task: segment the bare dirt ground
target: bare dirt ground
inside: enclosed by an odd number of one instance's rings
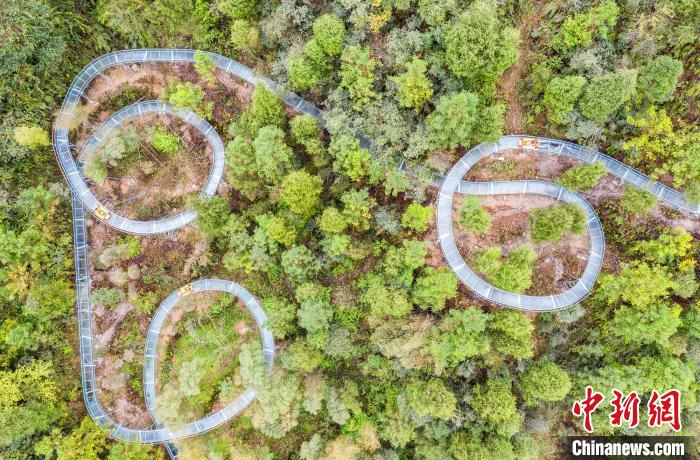
[[[490,247],[500,247],[504,255],[520,245],[527,245],[534,249],[538,257],[534,274],[533,287],[528,294],[549,295],[565,291],[569,287],[567,283],[577,279],[582,273],[588,257],[589,240],[587,234],[579,235],[568,234],[560,242],[532,243],[529,233],[528,215],[532,209],[554,206],[558,202],[551,198],[534,195],[504,195],[496,196],[480,197],[480,201],[492,218],[491,230],[482,235],[477,235],[468,230],[460,228],[459,223],[454,226],[455,239],[464,258],[469,263],[471,256],[478,251]],[[463,197],[457,197],[454,202],[453,220],[456,224],[459,219],[457,212],[461,205]]]
[[[90,267],[93,293],[97,288],[112,287],[120,289],[124,294],[124,300],[113,307],[94,305],[94,332],[96,351],[96,378],[101,391],[101,402],[116,421],[137,428],[147,428],[151,423],[139,385],[142,380],[142,358],[146,333],[152,317],[137,308],[134,303],[137,297],[155,289],[156,306],[172,291],[190,280],[190,272],[187,268],[188,261],[197,255],[196,249],[201,238],[193,228],[183,228],[177,234],[177,238],[157,238],[143,237],[137,238],[142,249],[140,254],[117,264],[107,270],[99,264],[99,255],[108,247],[118,243],[118,238],[124,236],[88,217],[88,228],[91,251]],[[124,279],[128,267],[138,267],[138,277]]]
[[[500,81],[498,87],[498,93],[506,95],[508,104],[508,110],[506,114],[505,131],[511,133],[516,134],[523,133],[523,125],[524,111],[518,99],[519,91],[519,86],[522,82],[528,63],[527,63],[530,51],[530,40],[520,39],[519,56],[515,64],[506,71]],[[532,29],[538,22],[542,13],[542,9],[546,2],[536,2],[535,10],[519,24],[518,28],[521,38],[527,37]]]
[[[159,124],[166,126],[171,132],[178,135],[182,143],[182,148],[173,154],[164,154],[156,151],[146,142],[141,141],[134,159],[129,161],[130,165],[126,168],[109,168],[109,178],[102,184],[92,183],[91,187],[96,196],[109,208],[128,218],[139,220],[151,220],[171,216],[184,209],[188,197],[195,195],[204,187],[211,167],[212,159],[211,147],[197,130],[174,117],[151,114],[124,124],[124,130],[134,130],[144,136],[146,130]]]

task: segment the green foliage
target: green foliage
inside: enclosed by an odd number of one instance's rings
[[[641,97],[652,103],[660,103],[665,101],[671,97],[677,85],[679,78],[683,72],[683,63],[668,56],[659,56],[642,67],[639,71],[637,90]]]
[[[488,232],[491,227],[491,217],[487,210],[482,207],[478,198],[474,196],[468,196],[464,198],[461,206],[458,211],[459,221],[459,225],[474,232],[474,233],[481,234]]]
[[[401,223],[403,228],[422,233],[426,232],[433,215],[433,209],[429,206],[424,206],[416,202],[412,202],[407,208],[404,214],[403,214]]]
[[[433,94],[432,83],[426,76],[427,66],[425,61],[415,57],[412,61],[406,64],[406,72],[395,77],[391,77],[397,86],[397,93],[396,97],[402,107],[412,108],[418,111],[430,100]]]
[[[372,166],[372,160],[369,152],[361,148],[359,142],[355,137],[344,135],[333,138],[329,146],[329,153],[336,158],[333,165],[334,171],[339,172],[347,176],[352,181],[360,181],[366,178],[370,174]]]
[[[434,148],[441,149],[449,148],[454,149],[461,145],[468,146],[471,141],[472,132],[477,116],[478,96],[468,92],[461,92],[441,97],[434,111],[426,119],[429,139]]]
[[[104,183],[108,176],[107,164],[99,156],[95,155],[89,158],[85,164],[83,170],[86,177],[94,181],[99,184]]]
[[[427,24],[431,26],[438,26],[444,24],[447,14],[455,9],[457,3],[453,0],[419,0],[417,12],[421,19]]]
[[[511,390],[511,383],[506,380],[497,378],[492,378],[487,380],[485,384],[474,389],[470,404],[472,409],[483,423],[487,430],[504,436],[509,437],[519,430],[521,424],[524,416],[517,410],[516,403],[516,399]]]
[[[585,78],[581,76],[575,75],[576,76],[558,77],[551,80],[547,85],[545,89],[543,102],[547,112],[548,119],[552,122],[558,124],[563,124],[567,122],[567,117],[573,110],[586,82]]]
[[[494,286],[512,292],[521,293],[527,290],[532,284],[532,279],[533,265],[536,258],[535,252],[530,248],[524,245],[512,249],[505,260],[502,260],[500,247],[493,247],[478,251],[474,256],[473,261],[475,271],[484,274]]]
[[[151,445],[146,445],[139,443],[131,443],[121,441],[113,444],[109,451],[109,455],[107,456],[107,460],[163,460],[164,456],[161,450]]]
[[[97,19],[101,24],[114,31],[125,41],[141,47],[150,46],[182,46],[186,43],[191,42],[208,44],[217,33],[211,30],[215,22],[208,3],[199,1],[188,1],[156,0],[149,2],[126,0],[99,0],[95,11]]]
[[[425,310],[430,309],[434,312],[438,312],[444,309],[446,301],[457,296],[457,279],[451,270],[447,268],[435,269],[430,267],[425,270],[425,274],[417,279],[413,288],[412,297],[415,304],[420,308]]]
[[[293,89],[304,91],[315,88],[321,81],[326,79],[333,68],[333,64],[342,50],[346,32],[344,22],[332,14],[325,14],[317,17],[313,24],[313,38],[305,44],[303,54],[291,56],[287,61],[287,70]]]
[[[280,192],[280,199],[281,203],[287,206],[294,213],[304,217],[313,215],[320,203],[320,195],[322,191],[323,180],[317,176],[313,176],[305,171],[302,170],[289,173],[282,182]]]
[[[181,140],[177,134],[169,131],[164,125],[159,125],[150,131],[151,139],[151,146],[157,151],[168,154],[173,154],[179,150],[182,146]]]
[[[578,192],[586,191],[596,186],[600,178],[606,174],[606,169],[604,164],[600,162],[597,162],[587,165],[574,166],[568,169],[557,178],[556,182],[570,190]]]
[[[246,19],[250,19],[255,15],[258,4],[255,0],[216,0],[216,8],[224,14],[233,20]]]
[[[293,90],[310,91],[306,98],[323,110],[319,121],[306,114],[285,118],[293,112],[258,78],[249,104],[250,84],[221,76],[205,53],[195,52],[195,65],[115,67],[89,87],[69,125],[71,141],[80,145],[106,115],[140,99],[165,98],[210,114],[212,127],[227,137],[227,181],[216,198],[194,197],[190,203],[204,238],[185,232],[161,241],[115,236],[90,226],[94,305],[133,307],[117,326],[112,347],[99,352],[101,360],[123,362],[113,382],[141,392],[138,360],[129,360],[143,345],[136,318],[147,318],[168,293],[193,279],[219,277],[237,280],[263,301],[268,327],[278,340],[277,365],[268,373],[257,332],[244,309],[218,303],[204,316],[198,308],[183,317],[165,357],[156,413],[168,424],[179,425],[200,417],[250,387],[259,395],[231,431],[247,438],[232,443],[228,431],[180,443],[182,458],[380,458],[529,459],[557,457],[556,435],[579,425],[563,415],[587,383],[608,395],[612,387],[645,395],[674,387],[683,392],[684,428],[694,430],[697,340],[700,336],[696,240],[692,222],[662,208],[650,214],[655,198],[628,187],[618,201],[600,201],[607,238],[614,253],[591,296],[570,312],[534,316],[470,304],[457,296],[457,280],[448,268],[435,268],[433,247],[423,235],[431,226],[433,191],[425,188],[431,171],[444,172],[451,164],[447,150],[462,149],[500,137],[508,113],[508,130],[574,140],[621,157],[653,177],[700,199],[700,138],[696,128],[696,9],[681,1],[633,4],[604,0],[588,5],[548,3],[540,10],[528,2],[404,0],[377,2],[252,2],[248,0],[99,0],[74,7],[65,2],[8,0],[2,7],[0,57],[0,392],[0,458],[163,458],[163,450],[110,441],[102,430],[70,412],[81,404],[79,373],[75,373],[75,320],[69,195],[59,179],[47,131],[70,78],[92,58],[108,50],[159,46],[210,50],[233,57]],[[114,133],[83,168],[98,183],[127,173],[143,154],[177,152],[182,144],[162,127]],[[530,287],[535,256],[524,247],[502,253],[494,247],[477,255],[479,271],[498,287],[523,291]],[[553,238],[575,223],[563,213],[533,216],[532,229]],[[603,173],[599,166],[570,170],[561,181],[577,191],[592,187]],[[610,434],[607,410],[594,413],[596,432]],[[506,73],[518,54],[518,33],[520,29],[528,61]],[[104,405],[125,396],[119,388],[101,396]],[[355,139],[360,132],[374,144],[370,154]],[[160,91],[168,75],[181,77]],[[511,171],[487,169],[480,172],[509,175]],[[394,166],[406,157],[407,172]],[[668,229],[680,221],[686,232]]]
[[[282,354],[280,359],[282,367],[289,370],[308,373],[317,368],[323,359],[323,354],[311,346],[307,341],[299,339],[288,345]],[[301,316],[305,318],[306,316]]]
[[[569,202],[568,204],[558,205],[545,208],[537,208],[531,211],[529,217],[532,234],[532,238],[534,242],[541,242],[545,241],[549,242],[561,240],[568,232],[576,234],[582,234],[585,230],[585,215],[583,210],[578,206]]]
[[[627,184],[620,200],[620,204],[628,213],[635,215],[642,215],[650,213],[657,203],[657,199],[653,195],[646,191]]]
[[[301,246],[297,245],[289,249],[282,254],[282,264],[284,271],[292,282],[299,284],[312,278],[320,271],[321,267],[320,261],[316,257],[306,246]]]
[[[231,24],[230,43],[234,49],[240,52],[254,53],[260,49],[261,47],[260,31],[256,24],[248,20],[242,19],[236,19]]]
[[[525,370],[520,378],[519,386],[523,396],[524,401],[529,405],[535,405],[537,401],[561,401],[566,397],[571,389],[572,385],[571,379],[567,373],[554,363],[550,361],[538,360],[529,365]]]
[[[619,69],[593,78],[584,89],[579,102],[579,109],[582,115],[596,122],[601,123],[606,120],[609,116],[622,107],[636,91],[637,71],[632,69]]]
[[[317,70],[313,65],[311,61],[302,56],[296,56],[290,58],[287,63],[287,70],[292,87],[298,91],[307,91],[317,86],[324,75]]]
[[[502,354],[511,356],[517,359],[524,359],[532,357],[534,347],[532,335],[534,326],[529,318],[523,312],[512,310],[498,310],[491,318],[488,324],[488,330],[494,350]]]
[[[19,145],[33,149],[50,145],[49,135],[43,128],[36,126],[19,126],[14,129],[14,139]]]
[[[676,288],[676,282],[672,280],[664,268],[656,265],[652,266],[642,263],[623,264],[620,272],[615,276],[607,274],[600,276],[598,289],[596,295],[609,304],[615,304],[620,301],[626,302],[636,307],[641,308],[663,298],[667,297],[672,289]]]
[[[405,173],[397,168],[391,168],[386,174],[384,180],[384,193],[388,196],[396,197],[400,193],[404,192],[409,189],[411,184],[409,179]]]
[[[410,411],[414,412],[419,417],[428,417],[448,420],[453,414],[456,408],[456,398],[450,389],[445,386],[442,380],[436,379],[432,379],[427,381],[419,380],[415,380],[408,384],[404,393],[407,405]]]
[[[295,228],[289,225],[288,221],[283,216],[272,216],[267,221],[264,226],[269,237],[276,242],[288,247],[292,245],[296,240],[297,236],[297,232]]]
[[[213,84],[216,83],[216,77],[214,72],[216,68],[216,64],[212,57],[200,51],[196,51],[194,57],[194,66],[197,73],[203,80],[209,84]]]
[[[2,44],[0,50],[0,107],[16,107],[22,104],[33,106],[32,111],[49,108],[46,99],[51,100],[57,81],[48,79],[54,73],[57,65],[63,65],[68,39],[62,15],[58,15],[54,6],[43,1],[31,0],[10,0],[3,3],[3,13],[0,17],[0,29],[4,31]]]
[[[118,167],[125,163],[137,152],[139,145],[139,137],[135,130],[131,129],[116,129],[109,134],[104,140],[99,149],[92,153],[88,158],[85,167],[85,175],[96,182],[101,184],[108,178],[108,167]]]
[[[317,17],[312,26],[314,38],[325,54],[329,56],[339,56],[343,48],[343,44],[345,37],[345,26],[342,20],[331,14],[325,14]]]
[[[620,338],[626,345],[633,344],[639,345],[656,344],[660,347],[670,348],[669,338],[676,333],[682,322],[680,317],[681,309],[678,305],[671,305],[661,302],[653,302],[653,303],[635,307],[621,307],[615,310],[614,316],[610,326],[612,333]]]
[[[214,238],[223,236],[230,213],[229,206],[226,200],[220,196],[216,195],[212,197],[203,197],[199,196],[191,199],[188,203],[188,207],[197,213],[197,220],[194,222],[198,229],[206,236],[210,238]]]
[[[384,316],[402,317],[411,311],[413,307],[406,294],[403,290],[392,287],[382,277],[374,275],[364,280],[363,287],[363,292],[360,299],[369,306],[371,314],[377,318]]]
[[[518,56],[519,35],[516,29],[504,26],[499,20],[494,3],[487,0],[477,0],[470,5],[465,12],[460,15],[456,21],[449,25],[445,34],[445,60],[448,68],[456,76],[462,78],[469,90],[488,95],[493,92],[495,84],[503,73],[517,60]]]
[[[700,146],[700,133],[683,125],[675,129],[673,122],[665,110],[656,110],[652,105],[647,111],[635,117],[628,117],[626,121],[637,130],[637,135],[627,140],[622,144],[622,148],[628,153],[628,157],[631,162],[644,165],[653,164],[659,164],[652,171],[652,177],[657,177],[663,174],[672,174],[674,185],[679,187],[684,185],[697,183],[700,179]]]
[[[177,79],[173,79],[167,85],[164,96],[167,101],[178,107],[188,108],[204,118],[212,118],[213,103],[205,100],[205,94],[204,89],[196,84],[189,82],[182,82]]]
[[[267,298],[263,300],[263,307],[268,317],[266,323],[266,327],[272,331],[276,338],[282,339],[293,334],[297,329],[295,322],[297,306],[293,303],[281,298],[274,297],[272,298]]]
[[[595,37],[607,38],[614,28],[619,12],[619,8],[614,0],[607,0],[601,4],[586,11],[580,12],[566,18],[561,26],[560,36],[555,39],[555,43],[565,49],[570,49],[578,47],[589,47],[592,43]]]
[[[328,326],[333,315],[333,310],[330,301],[330,289],[319,284],[313,283],[305,283],[298,287],[296,291],[296,297],[301,307],[297,311],[297,315],[300,326],[311,333],[327,330]]]
[[[370,54],[369,48],[363,47],[356,45],[349,45],[343,51],[341,57],[340,77],[341,77],[340,87],[348,91],[349,97],[352,103],[352,108],[357,111],[362,111],[375,99],[379,97],[378,93],[374,89],[374,85],[376,78],[374,73],[378,63]]]
[[[437,328],[433,328],[431,340],[426,344],[425,351],[433,359],[436,375],[440,375],[444,369],[462,362],[467,358],[486,354],[490,348],[490,342],[485,332],[490,316],[475,306],[464,310],[450,310],[449,315],[444,318]]]
[[[281,183],[290,169],[295,158],[292,149],[285,143],[285,132],[276,126],[268,125],[258,130],[255,139],[251,142],[241,136],[236,137],[226,148],[226,162],[229,167],[228,178],[232,185],[240,190],[243,195],[250,199],[261,196],[264,192],[260,185],[275,185]]]
[[[92,292],[92,302],[95,304],[101,304],[109,306],[113,306],[120,302],[123,297],[123,293],[119,290],[115,288],[110,288],[104,287],[96,290]]]
[[[258,84],[253,92],[251,103],[240,117],[229,128],[229,133],[235,137],[240,137],[248,139],[254,139],[258,136],[258,132],[265,126],[273,126],[282,129],[286,127],[286,117],[282,101],[263,84]]]
[[[344,219],[347,224],[358,230],[368,230],[371,222],[371,211],[376,205],[376,200],[369,196],[367,189],[361,189],[359,190],[351,190],[344,193],[341,197],[341,201],[344,205],[342,213]]]
[[[495,460],[507,458],[519,458],[514,456],[513,447],[506,437],[496,435],[488,436],[485,440],[476,434],[467,435],[464,431],[457,431],[450,436],[449,453],[457,460],[467,460],[475,458],[487,460]]]
[[[67,436],[63,435],[59,429],[54,429],[49,436],[45,437],[36,445],[35,450],[37,454],[42,455],[48,458],[53,458],[54,453],[57,459],[66,460],[76,460],[80,459],[93,460],[101,459],[106,450],[106,441],[108,437],[108,433],[99,427],[90,418],[86,417],[82,419],[79,427],[74,430]]]
[[[327,234],[336,234],[341,233],[348,227],[348,223],[341,211],[334,207],[327,207],[318,219],[318,224],[321,231]]]

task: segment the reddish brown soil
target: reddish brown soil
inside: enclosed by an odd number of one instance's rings
[[[531,49],[532,41],[526,39],[541,17],[543,5],[547,2],[536,2],[535,10],[518,25],[518,29],[521,37],[519,49],[519,57],[515,64],[505,72],[498,86],[498,94],[506,96],[508,104],[508,110],[506,114],[505,125],[505,131],[514,134],[523,134],[523,126],[524,110],[518,99],[519,91],[529,64],[528,60]]]
[[[94,331],[96,350],[96,375],[102,404],[108,412],[112,412],[115,421],[137,428],[146,428],[152,423],[144,404],[143,394],[132,387],[125,365],[135,369],[136,380],[141,381],[143,349],[147,330],[152,318],[134,306],[135,294],[142,294],[156,289],[156,303],[160,303],[168,294],[190,280],[191,276],[187,268],[188,260],[197,255],[196,249],[201,238],[193,228],[183,228],[177,234],[177,238],[159,238],[140,237],[141,254],[123,262],[108,270],[100,269],[96,262],[99,255],[109,246],[116,244],[122,235],[88,217],[88,232],[91,252],[90,267],[93,290],[102,287],[117,287],[125,291],[126,299],[114,307],[96,305],[94,311]],[[120,270],[125,271],[134,264],[140,268],[140,277],[128,281],[126,285],[115,284],[113,273]],[[154,286],[151,281],[154,277],[159,286]]]
[[[91,187],[96,196],[109,208],[127,218],[138,220],[151,220],[171,216],[185,209],[187,198],[195,195],[204,187],[211,167],[212,159],[211,148],[199,131],[175,117],[150,114],[125,124],[124,129],[135,129],[141,135],[146,135],[145,130],[161,123],[181,138],[183,148],[172,154],[164,154],[156,151],[145,141],[140,142],[136,158],[123,174],[113,168],[109,167],[110,177],[102,184],[92,183]],[[145,169],[146,162],[150,163],[152,169]]]
[[[482,235],[477,235],[470,231],[461,228],[457,223],[454,227],[455,240],[464,258],[469,262],[471,256],[477,251],[490,247],[500,247],[505,255],[516,247],[524,244],[533,248],[538,256],[533,281],[533,287],[528,293],[537,295],[554,294],[568,289],[567,282],[575,280],[582,274],[587,258],[589,243],[587,234],[579,235],[568,234],[560,242],[534,244],[530,239],[528,218],[529,212],[533,209],[555,205],[557,201],[551,198],[534,195],[502,195],[504,196],[480,197],[480,201],[492,218],[491,230]],[[458,211],[464,197],[456,197],[453,212],[453,221],[458,222]]]

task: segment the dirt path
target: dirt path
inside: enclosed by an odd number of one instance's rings
[[[526,17],[521,23],[518,28],[521,37],[519,49],[519,56],[515,64],[505,72],[498,86],[498,92],[506,97],[508,104],[508,109],[505,122],[505,132],[516,134],[523,134],[523,123],[524,111],[518,99],[518,85],[523,79],[527,61],[530,50],[528,46],[529,41],[521,38],[528,35],[532,26],[538,22],[541,15],[543,7],[546,2],[537,2],[535,11],[531,15]]]

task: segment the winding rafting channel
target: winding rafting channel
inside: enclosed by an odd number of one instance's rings
[[[441,181],[437,205],[437,224],[440,245],[448,264],[463,283],[486,299],[508,307],[534,311],[554,310],[576,303],[590,292],[599,273],[605,250],[605,243],[601,224],[593,208],[583,197],[556,184],[535,180],[480,182],[463,181],[463,177],[474,164],[484,157],[506,150],[521,148],[523,139],[536,140],[534,150],[571,157],[587,163],[602,162],[609,173],[634,186],[646,190],[671,207],[696,216],[700,214],[700,205],[691,204],[682,194],[654,181],[637,171],[604,154],[559,140],[521,136],[504,136],[495,143],[481,144],[468,151]],[[203,418],[172,429],[159,423],[153,412],[156,400],[155,383],[156,350],[163,322],[180,298],[201,291],[224,291],[238,297],[253,315],[260,330],[265,362],[271,371],[276,347],[272,334],[265,326],[266,316],[258,300],[242,286],[231,281],[212,279],[199,280],[182,287],[165,299],[157,310],[148,331],[144,355],[144,396],[154,424],[154,429],[133,429],[115,422],[101,405],[95,374],[94,336],[92,332],[93,314],[91,301],[86,212],[93,214],[99,222],[124,233],[156,236],[171,232],[191,223],[197,217],[193,211],[186,211],[160,220],[146,221],[131,220],[107,208],[93,193],[83,176],[80,163],[73,156],[69,135],[72,117],[83,100],[89,100],[85,90],[95,78],[107,78],[103,72],[111,67],[141,63],[194,63],[195,50],[139,49],[114,52],[97,58],[83,68],[70,85],[52,131],[55,154],[72,192],[72,208],[78,321],[83,395],[90,416],[114,438],[145,443],[165,443],[172,456],[177,455],[172,441],[202,434],[223,424],[244,410],[255,399],[255,391],[247,390],[229,405]],[[582,276],[570,290],[553,296],[526,296],[498,289],[479,277],[467,266],[454,241],[452,207],[455,193],[476,195],[539,194],[580,205],[586,213],[590,244],[588,261]],[[214,128],[190,110],[174,107],[162,101],[145,101],[120,109],[92,134],[81,154],[96,149],[109,133],[127,120],[148,113],[168,113],[194,126],[205,137],[213,152],[212,168],[201,195],[211,196],[215,194],[223,173],[224,163],[224,146]],[[298,112],[308,114],[323,123],[321,110],[266,78],[255,76],[252,70],[236,61],[217,54],[205,52],[219,68],[253,85],[264,84],[277,93],[289,107]],[[361,137],[361,145],[366,148],[370,141]]]

